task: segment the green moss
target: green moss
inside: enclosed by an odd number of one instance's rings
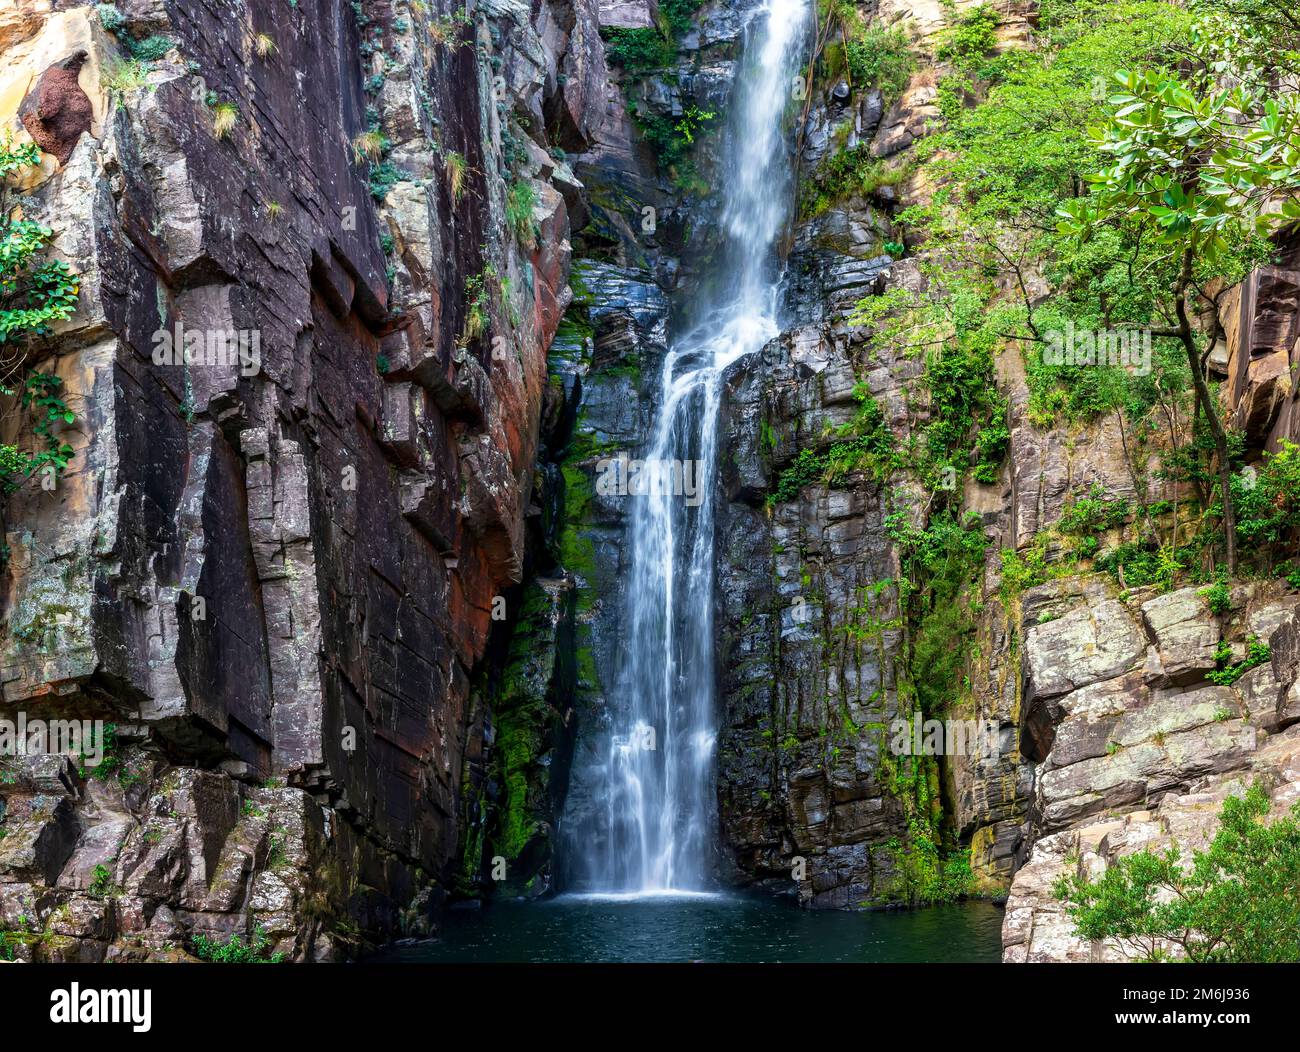
[[[537,718],[546,716],[533,705],[527,705],[499,715],[495,747],[502,788],[501,805],[492,842],[495,851],[510,860],[518,858],[539,830],[535,807],[530,797],[530,770],[541,751],[542,739]]]
[[[595,297],[587,283],[586,278],[587,269],[582,261],[577,261],[573,264],[569,277],[569,285],[573,295],[573,303],[581,307],[590,307],[595,301]]]
[[[586,471],[574,464],[566,463],[560,468],[564,484],[564,522],[560,531],[558,549],[561,563],[565,569],[583,579],[589,587],[580,588],[579,603],[583,609],[589,608],[594,601],[591,586],[596,574],[596,557],[594,545],[585,532],[593,493],[592,483]]]
[[[573,342],[580,342],[593,336],[594,329],[589,319],[576,312],[570,311],[565,314],[557,328],[555,339]]]
[[[535,582],[525,589],[507,654],[494,687],[492,709],[495,734],[491,755],[492,776],[499,790],[479,829],[468,831],[462,867],[467,884],[477,883],[485,845],[489,853],[507,858],[509,882],[525,881],[533,874],[518,872],[514,864],[544,830],[551,803],[548,755],[561,735],[562,719],[555,706],[557,666],[562,645],[559,627],[568,615],[565,593],[548,591]]]
[[[577,687],[581,690],[599,690],[600,683],[593,651],[590,645],[580,645],[575,648],[575,656]],[[589,630],[585,630],[582,635],[589,636]]]
[[[481,788],[472,791],[473,795],[466,802],[463,846],[459,871],[456,877],[457,890],[461,895],[472,896],[477,890],[481,879],[486,833],[487,802]]]

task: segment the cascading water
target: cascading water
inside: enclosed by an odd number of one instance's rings
[[[606,771],[607,829],[588,870],[602,892],[644,894],[698,891],[706,886],[713,825],[714,702],[713,617],[714,489],[717,461],[717,419],[722,376],[730,364],[760,348],[778,333],[776,310],[780,267],[773,248],[788,216],[791,174],[783,132],[804,34],[808,0],[770,0],[756,11],[736,84],[722,179],[722,241],[714,296],[689,312],[697,324],[673,343],[664,362],[656,423],[646,452],[629,526],[628,643]]]

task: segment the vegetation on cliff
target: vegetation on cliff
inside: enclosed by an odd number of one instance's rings
[[[1300,220],[1300,167],[1294,154],[1300,143],[1300,107],[1294,94],[1276,93],[1277,77],[1292,71],[1242,41],[1259,29],[1249,19],[1210,10],[1191,28],[1188,63],[1180,70],[1118,71],[1113,76],[1121,89],[1107,100],[1113,111],[1091,141],[1110,163],[1088,179],[1092,192],[1062,206],[1060,232],[1085,242],[1106,232],[1116,235],[1140,258],[1142,269],[1161,276],[1157,312],[1174,325],[1153,330],[1153,336],[1175,339],[1183,346],[1196,398],[1196,411],[1212,436],[1227,568],[1234,573],[1238,561],[1230,440],[1210,386],[1209,355],[1217,336],[1218,296],[1207,288],[1213,281],[1226,288],[1272,256],[1267,236]],[[1193,322],[1195,315],[1213,309],[1216,322],[1205,332]]]
[[[1138,493],[1147,489],[1142,466],[1160,431],[1167,429],[1158,477],[1191,484],[1202,513],[1190,536],[1158,536],[1149,514],[1142,518],[1139,545],[1162,549],[1180,569],[1210,571],[1220,558],[1233,573],[1240,531],[1234,527],[1244,442],[1221,421],[1208,352],[1220,335],[1216,312],[1224,291],[1273,254],[1269,236],[1300,218],[1300,172],[1294,161],[1300,118],[1295,99],[1266,87],[1288,70],[1289,46],[1265,53],[1248,41],[1259,37],[1270,4],[1176,6],[1146,1],[1069,4],[1048,1],[1042,7],[1043,48],[982,56],[992,37],[979,30],[978,8],[963,18],[940,49],[954,68],[938,85],[947,128],[918,148],[936,190],[928,202],[903,211],[898,219],[928,248],[924,292],[898,293],[894,302],[864,304],[864,322],[888,315],[891,335],[927,345],[960,333],[960,320],[975,299],[978,333],[999,345],[1012,341],[1024,348],[1032,420],[1042,426],[1116,414]],[[1077,360],[1051,351],[1076,334],[1104,338],[1114,333],[1146,338],[1150,361]],[[930,353],[930,374],[946,349]]]
[[[42,257],[53,235],[52,229],[22,216],[5,191],[24,171],[39,166],[41,150],[33,143],[18,143],[6,135],[0,142],[0,357],[0,393],[17,398],[21,408],[29,413],[37,448],[29,452],[10,444],[0,444],[0,488],[9,493],[25,479],[49,466],[62,473],[74,451],[56,432],[56,426],[73,423],[75,416],[60,394],[62,382],[57,376],[36,372],[19,379],[26,363],[30,338],[49,335],[53,323],[69,319],[77,308],[81,279],[65,262]]]
[[[657,6],[659,17],[657,25],[637,28],[605,27],[602,31],[608,62],[623,72],[623,85],[626,104],[643,139],[653,150],[658,166],[684,192],[705,192],[708,188],[699,177],[692,156],[697,139],[718,114],[683,100],[680,112],[669,115],[658,111],[648,100],[646,92],[637,88],[650,78],[658,78],[680,88],[681,80],[671,69],[677,61],[683,38],[692,28],[699,0],[669,0]]]
[[[1083,558],[1115,573],[1121,584],[1172,587],[1181,575],[1207,582],[1237,570],[1237,546],[1245,544],[1257,569],[1267,569],[1300,524],[1294,454],[1286,445],[1243,472],[1247,438],[1223,422],[1209,352],[1222,335],[1216,315],[1224,292],[1275,252],[1270,237],[1299,219],[1300,103],[1267,87],[1294,66],[1296,32],[1269,2],[1173,5],[1147,0],[1072,3],[1044,0],[1034,49],[998,49],[995,18],[987,5],[956,15],[936,48],[945,68],[936,87],[945,126],[913,148],[932,192],[895,217],[925,252],[916,262],[922,280],[861,301],[854,319],[880,341],[924,357],[930,424],[913,470],[936,495],[931,510],[942,510],[956,474],[994,483],[1009,444],[1006,404],[997,391],[992,363],[1006,346],[1023,348],[1030,422],[1042,428],[1115,417],[1138,500],[1093,522],[1082,519],[1092,504],[1112,512],[1121,504],[1102,493],[1078,494],[1055,530],[1065,545],[1004,553],[1003,574],[1012,591],[1079,569]],[[842,155],[831,158],[817,185],[841,189],[874,185],[881,162],[864,158],[855,170]],[[1155,481],[1184,483],[1194,495],[1193,508],[1146,497]],[[1126,355],[1051,353],[1076,337],[1114,342]],[[1100,553],[1099,537],[1112,528],[1127,536]],[[1264,50],[1256,42],[1274,29],[1281,46]]]
[[[1114,422],[1136,497],[1122,499],[1096,487],[1068,499],[1063,516],[1025,550],[1002,553],[1002,595],[1009,601],[1025,587],[1092,568],[1110,570],[1123,588],[1223,581],[1238,572],[1240,547],[1256,572],[1271,572],[1300,527],[1300,479],[1294,447],[1260,455],[1261,436],[1234,432],[1219,402],[1221,369],[1210,353],[1224,335],[1217,317],[1225,294],[1251,270],[1275,257],[1277,236],[1300,221],[1300,104],[1270,87],[1294,70],[1296,30],[1269,0],[1230,4],[1043,0],[1029,48],[1005,46],[992,5],[951,11],[933,46],[939,65],[934,104],[942,119],[906,153],[882,158],[872,142],[833,151],[802,183],[803,216],[906,182],[909,206],[893,217],[917,255],[914,279],[862,300],[852,319],[873,342],[924,362],[912,405],[923,409],[921,428],[888,458],[890,443],[837,442],[876,480],[919,482],[930,498],[918,509],[912,491],[894,491],[890,531],[904,565],[899,597],[906,616],[905,673],[900,673],[899,703],[929,714],[952,710],[970,692],[964,674],[976,620],[984,547],[981,525],[961,523],[963,479],[997,484],[1011,443],[1009,405],[999,389],[1009,353],[1021,356],[1028,397],[1022,419],[1041,430]],[[924,770],[893,779],[908,811],[911,844],[895,844],[904,860],[934,856],[926,877],[907,881],[913,900],[916,886],[941,887],[943,828]],[[772,500],[792,500],[802,484],[843,480],[830,449],[805,450],[777,479]],[[909,68],[889,56],[909,41],[901,27],[868,27],[863,79],[901,91],[881,70]],[[845,57],[860,26],[821,58],[820,73],[859,79]],[[1156,484],[1180,484],[1175,501],[1152,499]],[[1096,350],[1088,356],[1068,354],[1076,334]],[[1246,672],[1225,659],[1214,682]],[[1271,32],[1279,46],[1258,46]]]
[[[908,27],[898,24],[887,26],[865,20],[856,5],[846,0],[822,0],[818,5],[818,28],[812,74],[826,83],[842,77],[854,91],[878,91],[882,108],[902,93],[917,65]],[[804,219],[812,218],[840,200],[856,196],[869,196],[882,188],[901,185],[914,169],[909,162],[874,157],[870,141],[840,145],[801,179],[798,214]]]

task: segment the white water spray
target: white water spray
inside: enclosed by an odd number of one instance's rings
[[[631,564],[628,592],[628,644],[622,676],[616,686],[616,715],[606,767],[605,830],[588,870],[595,886],[606,893],[650,895],[697,891],[707,886],[714,817],[714,748],[716,737],[714,645],[714,497],[717,467],[717,422],[722,375],[728,366],[778,335],[776,311],[779,267],[773,248],[788,216],[792,181],[783,128],[791,107],[809,0],[769,0],[755,14],[733,94],[733,116],[723,172],[722,233],[715,297],[695,307],[696,327],[674,341],[664,361],[657,419],[644,460],[652,482],[634,502],[628,530]],[[693,508],[669,485],[670,466],[693,459],[704,500]]]

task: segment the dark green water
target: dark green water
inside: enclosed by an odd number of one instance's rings
[[[912,911],[858,913],[805,911],[783,900],[738,896],[619,900],[567,897],[531,904],[499,903],[480,910],[450,912],[439,940],[391,949],[376,960],[391,962],[731,962],[859,962],[863,963],[998,962],[1003,911],[984,901]]]

